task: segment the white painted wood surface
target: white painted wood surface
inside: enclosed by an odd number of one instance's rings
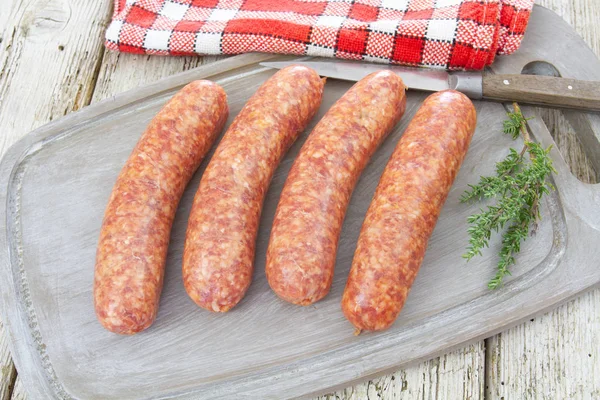
[[[495,336],[488,341],[487,361],[488,383],[487,398],[498,399],[528,398],[533,399],[600,399],[600,334],[600,291],[596,290],[526,323]]]
[[[474,344],[411,367],[399,370],[391,374],[382,376],[318,398],[320,400],[405,399],[465,399],[474,400],[482,398],[484,392],[485,354],[484,341],[480,341]]]
[[[0,4],[0,128],[0,153],[31,129],[73,110],[123,91],[196,66],[203,62],[201,58],[164,58],[105,53],[101,46],[102,33],[109,16],[110,1],[62,0],[2,0]],[[352,399],[377,398],[390,399],[483,398],[485,382],[489,398],[525,398],[536,394],[535,398],[598,398],[599,383],[600,345],[600,291],[595,291],[530,322],[487,340],[487,380],[484,372],[485,346],[483,341],[440,357],[322,398]],[[596,0],[541,0],[537,3],[551,8],[573,25],[596,52],[600,55],[600,2]],[[572,135],[557,132],[557,142],[563,154],[569,154],[572,169],[595,182],[595,173],[589,171]],[[18,377],[12,395],[12,399],[25,399],[24,387]],[[2,369],[2,382],[15,373],[10,366]],[[0,328],[0,350],[6,340]],[[564,129],[565,122],[559,122],[559,129]],[[0,399],[7,399],[6,394],[1,392]],[[0,358],[0,366],[8,365]]]

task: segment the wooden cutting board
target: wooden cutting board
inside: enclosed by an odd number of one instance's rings
[[[319,393],[389,371],[409,362],[431,357],[452,347],[490,335],[599,284],[600,272],[596,260],[600,259],[600,189],[595,185],[584,185],[572,176],[557,150],[551,151],[558,171],[555,180],[557,191],[546,198],[537,235],[525,242],[512,276],[501,290],[488,291],[485,284],[494,273],[500,239],[496,237],[490,250],[468,264],[461,258],[468,241],[466,218],[481,206],[460,204],[459,197],[469,184],[477,182],[480,175],[493,173],[494,163],[505,157],[510,146],[522,146],[501,133],[506,109],[499,103],[477,102],[478,124],[472,145],[430,241],[427,255],[406,305],[395,325],[389,331],[353,336],[353,327],[344,319],[339,305],[361,223],[386,161],[426,94],[409,92],[406,115],[369,163],[353,195],[340,241],[335,278],[331,292],[323,301],[304,309],[280,301],[269,289],[264,274],[265,252],[274,211],[289,168],[313,125],[351,84],[332,80],[327,83],[323,104],[312,125],[293,146],[276,173],[266,198],[258,240],[254,281],[245,299],[231,313],[215,315],[198,308],[186,295],[181,280],[181,257],[187,217],[206,160],[184,193],[173,229],[158,320],[149,330],[129,338],[106,332],[94,318],[92,288],[95,249],[104,209],[117,174],[151,118],[173,94],[192,79],[211,79],[222,85],[228,93],[232,119],[255,90],[275,71],[260,67],[258,61],[290,58],[252,54],[235,57],[169,78],[87,108],[34,131],[9,150],[0,165],[0,200],[3,205],[0,227],[0,279],[2,312],[11,338],[11,350],[21,376],[32,398],[114,399],[199,398],[245,399],[294,398]],[[551,61],[565,77],[600,80],[600,63],[589,49],[574,46],[579,40],[558,16],[536,7],[524,47],[514,56],[499,59],[494,66],[495,73],[519,73],[525,64],[534,59]],[[595,132],[600,132],[600,116],[569,112],[596,163],[600,158]],[[529,123],[533,136],[547,147],[553,142],[540,117]],[[547,30],[564,30],[564,38],[573,42],[546,45]],[[525,114],[533,115],[534,109],[523,107]]]

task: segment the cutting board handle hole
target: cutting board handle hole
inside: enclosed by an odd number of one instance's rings
[[[543,108],[537,110],[555,141],[558,136],[562,138],[556,146],[569,165],[578,165],[577,169],[571,169],[572,174],[580,181],[588,184],[600,182],[600,144],[586,113],[574,110],[562,110]],[[560,71],[553,65],[545,61],[531,61],[523,67],[521,74],[528,75],[537,75],[561,77]],[[560,136],[559,131],[567,134]]]
[[[546,76],[561,77],[561,75],[557,68],[553,65],[545,61],[532,61],[525,65],[522,70],[520,74],[527,75],[539,75]]]
[[[586,113],[570,110],[562,110],[546,108],[537,108],[537,115],[542,119],[553,139],[556,147],[568,165],[577,166],[571,169],[571,173],[580,181],[587,184],[595,184],[600,182],[600,143],[594,134],[593,129]]]

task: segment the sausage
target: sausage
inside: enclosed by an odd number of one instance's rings
[[[279,297],[289,302],[300,305],[309,305],[321,299],[329,292],[334,272],[338,241],[349,201],[358,178],[372,155],[402,116],[406,107],[405,87],[400,77],[389,71],[380,71],[365,77],[340,98],[317,125],[302,148],[289,173],[276,211],[267,252],[266,275],[270,286]]]
[[[382,330],[390,327],[398,316],[424,257],[429,238],[435,226],[441,210],[467,151],[476,126],[476,111],[471,101],[464,94],[454,91],[442,91],[429,96],[421,106],[397,145],[382,175],[362,226],[342,301],[342,309],[345,316],[357,329],[356,334],[363,330]]]
[[[282,69],[264,83],[248,101],[223,137],[202,178],[194,200],[188,223],[183,256],[183,277],[185,289],[192,300],[201,307],[214,312],[226,312],[236,305],[244,296],[251,282],[255,252],[255,245],[263,201],[274,171],[285,153],[305,128],[319,108],[323,94],[324,82],[314,70],[296,65]]]
[[[96,257],[94,288],[95,312],[100,323],[110,331],[122,334],[133,334],[148,328],[155,320],[161,292],[170,232],[177,207],[186,185],[222,129],[228,117],[227,96],[221,87],[209,81],[193,81],[177,93],[152,120],[136,145],[116,181],[104,215]]]

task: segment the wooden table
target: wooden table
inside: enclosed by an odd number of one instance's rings
[[[103,35],[110,18],[111,0],[0,0],[0,154],[31,130],[73,111],[132,88],[147,84],[169,75],[215,61],[217,57],[196,57],[170,58],[111,53],[103,48]],[[478,399],[483,398],[506,399],[534,398],[539,399],[564,399],[569,398],[600,399],[600,289],[586,294],[550,312],[495,336],[444,355],[320,398],[325,399]],[[537,3],[553,9],[575,28],[600,57],[600,0],[538,0]],[[560,112],[544,110],[544,119],[553,133],[558,146],[577,176],[585,182],[598,182],[599,172],[592,169],[573,131]],[[0,319],[0,400],[27,399],[27,394],[9,355],[6,333]]]

